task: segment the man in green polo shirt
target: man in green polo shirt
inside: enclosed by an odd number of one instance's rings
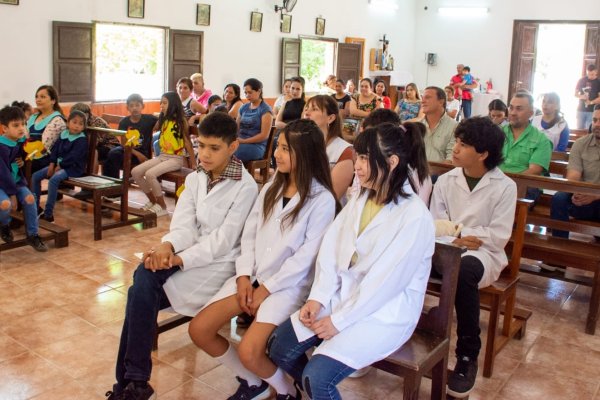
[[[503,149],[504,162],[500,165],[500,169],[504,172],[540,175],[548,170],[552,153],[552,143],[545,135],[530,124],[530,119],[533,114],[533,100],[532,96],[526,93],[518,93],[510,100],[509,113],[509,124],[503,128],[506,138]]]

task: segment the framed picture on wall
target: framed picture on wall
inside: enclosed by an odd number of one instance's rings
[[[145,0],[128,0],[128,17],[131,18],[144,18],[144,6]]]
[[[250,27],[250,31],[255,32],[261,32],[262,28],[262,20],[263,14],[259,12],[252,12],[251,15]]]
[[[0,0],[0,4],[17,5],[19,5],[19,0]]]
[[[323,18],[316,18],[316,23],[315,34],[318,35],[323,36],[325,33],[325,26],[326,20]]]
[[[280,31],[283,33],[291,33],[292,15],[282,14],[281,19],[281,24]]]
[[[199,4],[198,2],[197,7],[197,15],[196,24],[202,26],[209,26],[210,24],[210,14],[211,6],[208,4]]]

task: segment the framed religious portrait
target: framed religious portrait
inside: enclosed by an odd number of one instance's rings
[[[0,4],[17,5],[19,5],[19,0],[0,0]]]
[[[323,36],[325,33],[325,26],[326,20],[323,18],[316,18],[316,22],[315,33],[317,35]]]
[[[281,24],[280,31],[283,33],[291,33],[292,15],[282,14],[281,19]]]
[[[250,27],[250,31],[255,32],[261,32],[262,28],[262,20],[263,14],[259,12],[252,12],[251,15]]]
[[[144,12],[145,0],[128,0],[128,17],[131,18],[144,18]]]
[[[210,16],[211,6],[208,4],[199,4],[198,2],[197,7],[197,11],[196,24],[202,26],[209,26],[210,24]]]

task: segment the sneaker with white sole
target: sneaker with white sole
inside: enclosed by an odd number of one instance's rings
[[[474,387],[478,369],[477,359],[473,360],[466,356],[458,356],[456,365],[453,372],[448,375],[447,393],[455,398],[460,399],[467,397]]]
[[[268,383],[262,380],[260,385],[254,385],[250,386],[246,380],[239,377],[235,377],[240,383],[240,384],[237,390],[233,395],[228,398],[228,400],[263,400],[271,397],[270,387]]]
[[[147,210],[154,213],[159,217],[163,216],[168,215],[168,211],[167,210],[162,208],[159,204],[155,204]]]

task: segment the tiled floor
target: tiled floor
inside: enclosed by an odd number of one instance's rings
[[[71,227],[69,248],[51,250],[41,255],[28,247],[0,253],[0,399],[102,399],[113,383],[114,365],[127,291],[136,262],[133,253],[144,250],[157,241],[168,228],[169,217],[159,218],[158,228],[143,230],[136,226],[107,231],[102,241],[93,242],[91,213],[83,211],[80,202],[66,199],[57,205],[56,223]],[[518,295],[520,304],[533,310],[526,336],[521,340],[510,343],[497,358],[494,375],[489,379],[479,377],[471,399],[509,400],[518,399],[600,399],[600,334],[591,337],[583,332],[590,288],[546,279],[524,274]],[[223,399],[235,389],[233,374],[194,347],[187,335],[186,325],[161,335],[158,351],[154,353],[153,385],[162,399]],[[340,385],[344,399],[402,399],[402,381],[380,371],[372,371],[363,378],[345,381]],[[423,396],[429,393],[429,383],[426,379],[422,386]],[[132,195],[132,201],[143,202],[138,193]],[[234,325],[226,334],[238,335]],[[482,313],[484,334],[487,314]],[[169,210],[175,206],[170,199]]]

